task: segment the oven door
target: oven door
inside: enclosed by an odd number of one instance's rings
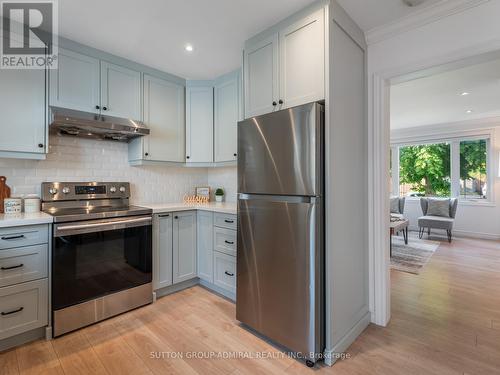
[[[135,216],[130,217],[55,224],[53,234],[52,275],[52,307],[54,311],[117,292],[152,282],[152,216]]]

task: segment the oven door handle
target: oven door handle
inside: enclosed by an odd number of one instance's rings
[[[118,229],[138,226],[152,224],[152,217],[143,217],[131,219],[110,221],[106,222],[92,223],[84,224],[64,225],[60,225],[56,226],[56,232],[60,235],[65,235],[68,231],[74,232],[85,231],[87,234],[89,229],[93,232],[97,232],[112,229]],[[55,233],[56,237],[58,235]]]

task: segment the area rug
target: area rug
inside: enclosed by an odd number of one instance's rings
[[[408,245],[405,245],[403,237],[393,236],[392,241],[392,249],[391,268],[396,270],[415,274],[419,274],[430,259],[439,246],[440,242],[421,239],[410,236]]]

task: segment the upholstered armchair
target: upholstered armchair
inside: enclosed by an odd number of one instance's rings
[[[404,214],[405,202],[405,197],[391,197],[390,200],[390,206],[391,216],[397,216],[403,218]]]
[[[432,229],[446,230],[448,239],[451,244],[452,238],[452,231],[458,205],[458,199],[454,198],[449,199],[427,198],[421,198],[420,202],[422,210],[424,216],[418,218],[419,234],[419,238],[422,238],[424,232],[427,227],[428,235],[430,235]]]

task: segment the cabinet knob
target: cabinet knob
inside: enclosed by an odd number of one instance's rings
[[[235,153],[232,155],[235,157],[237,157],[237,154]]]
[[[175,216],[174,219],[178,219],[178,216]]]
[[[39,148],[43,148],[44,146],[44,144],[43,143],[39,143],[38,146]]]
[[[108,108],[104,106],[103,109],[105,112]]]
[[[279,102],[280,105],[284,103],[284,101],[280,99]]]
[[[98,105],[95,106],[96,109],[100,109],[100,106]]]
[[[146,151],[145,156],[149,156],[149,152],[148,154]]]
[[[276,100],[275,102],[274,100],[272,103],[273,106],[276,106],[277,104]]]
[[[190,156],[186,156],[186,159],[190,159]]]

